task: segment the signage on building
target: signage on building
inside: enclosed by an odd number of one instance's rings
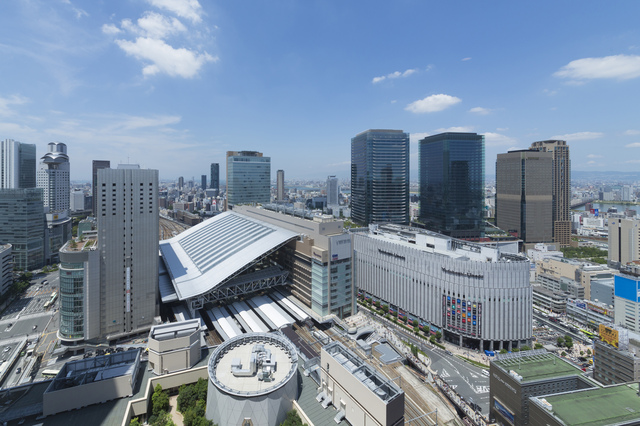
[[[619,335],[618,331],[612,328],[606,326],[600,323],[599,327],[599,331],[600,339],[604,342],[609,344],[617,348],[619,341]]]

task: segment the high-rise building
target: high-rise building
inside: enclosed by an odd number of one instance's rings
[[[484,136],[473,133],[457,133],[449,132],[423,138],[419,143],[420,203],[420,219],[428,229],[458,238],[477,238],[484,235],[484,186],[485,164]]]
[[[608,233],[608,261],[611,266],[617,268],[633,261],[640,260],[640,219],[628,219],[620,217],[612,217],[607,219]]]
[[[12,251],[12,244],[0,244],[0,295],[2,295],[10,288],[13,283],[13,279],[14,259]]]
[[[207,188],[207,175],[201,175],[201,187],[203,190]]]
[[[627,329],[640,334],[640,266],[636,265],[628,265],[622,267],[619,275],[614,275],[614,316],[615,324],[621,325]]]
[[[97,213],[97,200],[98,198],[97,193],[97,174],[99,169],[110,168],[110,161],[106,160],[93,160],[92,163],[92,210],[94,217]]]
[[[553,242],[552,201],[552,164],[553,158],[551,153],[532,150],[519,150],[497,155],[496,166],[496,226],[508,232],[514,233],[526,243]]]
[[[8,188],[12,189],[23,188],[32,188],[36,187],[36,144],[27,144],[15,141],[10,138],[0,142],[0,188]]]
[[[0,189],[0,242],[11,244],[15,261],[15,267],[19,270],[33,270],[43,266],[45,253],[44,247],[45,217],[43,213],[42,188],[22,188],[20,189]]]
[[[37,187],[43,188],[43,200],[45,211],[50,212],[65,212],[69,210],[70,206],[70,164],[66,144],[58,142],[52,142],[47,145],[49,150],[41,159],[40,167],[37,173]]]
[[[351,174],[352,218],[360,224],[385,223],[409,224],[409,134],[399,130],[368,130],[360,133],[351,139]]]
[[[338,196],[339,196],[338,185],[338,180],[336,176],[328,176],[327,181],[327,205],[338,205],[339,201]]]
[[[43,190],[43,203],[46,216],[45,241],[45,263],[57,263],[59,250],[72,236],[72,220],[69,216],[70,200],[70,165],[66,145],[59,142],[50,142],[48,146],[48,152],[42,157],[39,169],[37,173],[37,186]]]
[[[571,194],[570,186],[571,184],[571,171],[569,151],[569,147],[564,140],[546,140],[532,143],[531,149],[540,151],[551,152],[553,155],[553,170],[552,174],[553,186],[553,207],[552,211],[553,221],[553,229],[554,241],[562,247],[566,247],[570,245],[571,233],[571,216],[570,212]]]
[[[183,189],[184,185],[184,177],[180,176],[178,179],[178,189],[181,190]]]
[[[284,170],[278,170],[277,173],[277,191],[276,197],[277,195],[277,201],[283,201],[284,199],[285,188],[284,187]]]
[[[98,239],[101,259],[101,284],[100,288],[101,312],[101,336],[111,339],[149,329],[157,312],[156,302],[158,285],[159,215],[157,203],[158,193],[158,171],[141,169],[136,165],[120,164],[117,169],[101,169],[98,173],[98,202],[99,210],[97,216]]]
[[[211,163],[211,173],[210,188],[213,189],[219,190],[220,188],[219,175],[219,163]]]
[[[227,158],[226,180],[227,190],[227,205],[259,203],[270,203],[270,182],[271,176],[270,157],[264,157],[262,153],[253,151],[227,151]]]

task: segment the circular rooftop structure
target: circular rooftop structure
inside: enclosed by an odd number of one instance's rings
[[[280,424],[285,418],[298,394],[298,382],[297,377],[298,357],[295,347],[289,339],[282,335],[274,333],[250,333],[237,336],[218,346],[210,356],[208,367],[209,380],[206,417],[218,424],[244,424],[243,420],[250,419],[254,426]]]

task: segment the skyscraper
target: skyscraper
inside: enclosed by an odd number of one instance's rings
[[[284,199],[284,194],[285,190],[284,185],[284,170],[278,170],[277,173],[277,201],[283,201]]]
[[[106,160],[93,160],[92,163],[92,211],[94,216],[98,215],[97,214],[97,202],[98,198],[97,193],[97,178],[98,170],[105,168],[110,168],[110,161]]]
[[[553,242],[552,199],[552,165],[553,159],[551,153],[532,150],[519,150],[497,155],[496,166],[496,225],[505,231],[514,232],[526,243]]]
[[[43,188],[43,199],[45,211],[50,212],[68,212],[70,205],[70,164],[66,144],[58,142],[52,142],[47,145],[49,150],[41,159],[40,167],[37,173],[37,187]]]
[[[485,161],[484,136],[473,133],[457,133],[449,132],[423,138],[419,143],[420,203],[420,219],[428,229],[457,238],[477,238],[483,236],[484,228],[484,168]]]
[[[262,153],[253,151],[227,151],[227,158],[226,180],[227,190],[227,205],[259,203],[270,203],[270,182],[271,178],[270,157],[264,157]]]
[[[338,180],[336,176],[328,176],[327,181],[327,205],[339,205],[338,196]]]
[[[640,219],[632,218],[610,217],[606,219],[608,230],[608,257],[609,265],[618,269],[630,262],[640,260]]]
[[[35,144],[27,144],[15,141],[11,139],[6,139],[0,143],[0,188],[36,188],[36,148]]]
[[[219,163],[211,163],[211,171],[210,188],[213,189],[219,190],[220,188],[219,175]]]
[[[181,190],[183,189],[184,185],[184,177],[180,176],[178,179],[178,189]]]
[[[207,175],[201,175],[201,189],[204,190],[207,188]]]
[[[101,274],[100,298],[101,302],[101,335],[111,339],[149,329],[157,312],[156,304],[158,283],[159,215],[157,203],[158,193],[158,171],[140,169],[138,165],[128,165],[120,164],[117,169],[102,169],[98,171],[99,209],[97,216],[98,242],[100,248]]]
[[[45,228],[41,188],[18,188],[14,189],[0,189],[0,242],[12,244],[15,266],[19,270],[31,270],[42,267],[44,263],[44,236]]]
[[[553,170],[552,174],[553,184],[553,209],[552,207],[554,241],[562,247],[566,247],[570,245],[571,235],[571,219],[570,214],[571,192],[570,188],[571,182],[571,171],[569,151],[569,147],[564,140],[547,140],[532,143],[531,149],[539,151],[551,152],[553,156]]]
[[[367,130],[357,135],[351,139],[351,170],[352,218],[360,224],[385,223],[409,224],[409,134],[399,130]]]

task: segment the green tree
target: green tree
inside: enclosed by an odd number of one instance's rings
[[[417,319],[413,319],[412,322],[413,327],[418,327],[419,324]]]
[[[413,355],[413,356],[417,357],[418,353],[418,347],[415,345],[411,344],[411,351]]]
[[[540,343],[535,343],[535,344],[534,348],[537,349],[543,349],[544,346]]]
[[[138,417],[135,417],[130,421],[129,426],[141,426],[141,424]]]
[[[433,335],[431,335],[429,339],[432,344],[435,344],[436,340],[436,337]]]
[[[285,421],[279,426],[303,426],[302,420],[296,410],[295,409],[288,412],[287,413]]]
[[[557,340],[557,346],[559,347],[563,347],[565,343],[565,339],[561,337],[558,337]]]
[[[587,349],[587,352],[586,352],[588,356],[591,356],[592,353],[590,349]]]
[[[580,352],[580,356],[584,356],[584,351],[581,350]]]
[[[387,304],[383,304],[381,307],[382,310],[386,315],[389,311],[389,306]]]
[[[437,341],[440,341],[442,337],[442,333],[439,331],[437,331],[435,336]]]
[[[566,357],[567,354],[564,350],[561,354],[562,357]]]
[[[529,346],[525,345],[523,346],[521,346],[523,347],[519,349],[522,351],[528,351],[532,349]]]
[[[504,348],[500,350],[499,353],[502,354],[506,354],[508,352],[507,349]]]
[[[423,332],[425,336],[429,336],[430,334],[430,327],[425,325],[423,328]]]
[[[573,345],[573,341],[571,337],[572,336],[567,335],[566,334],[564,338],[565,342],[565,346],[570,350],[572,349]]]
[[[154,389],[154,392],[152,396],[152,415],[159,416],[163,411],[166,412],[169,408],[169,398],[167,392],[163,391],[162,387],[159,383]]]

